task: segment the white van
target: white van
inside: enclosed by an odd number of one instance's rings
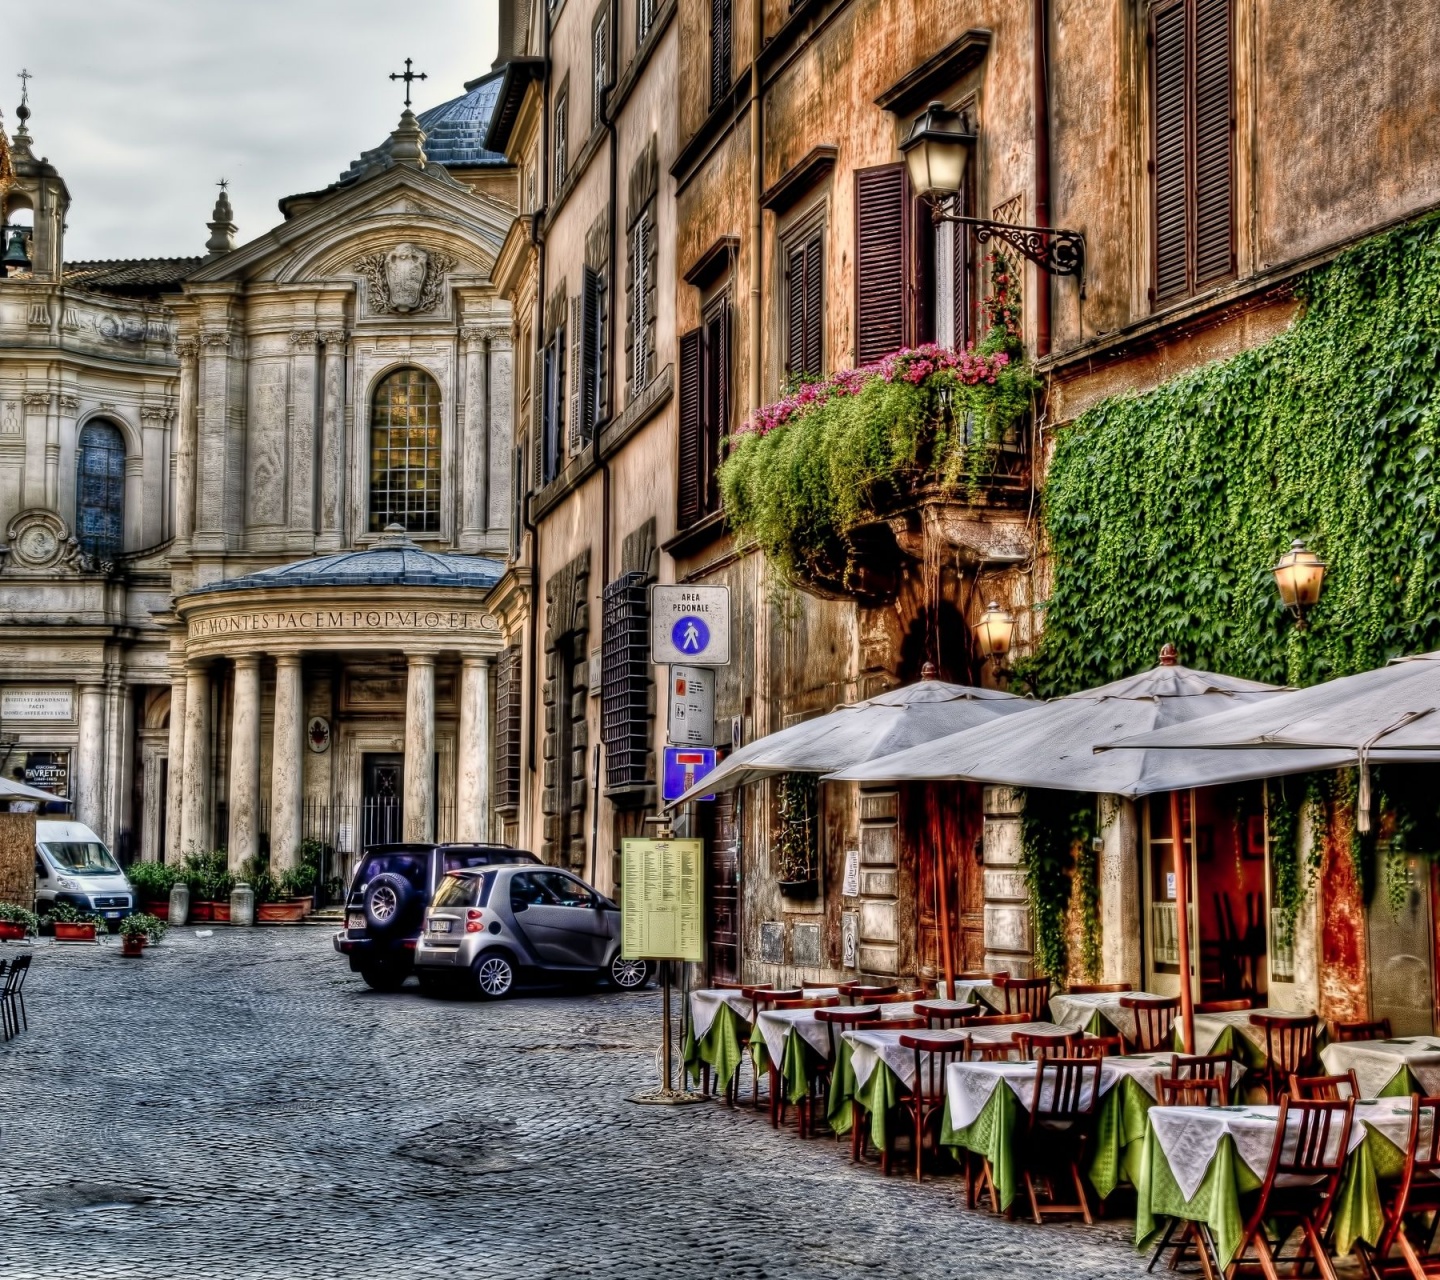
[[[83,823],[40,819],[36,823],[36,911],[43,914],[56,904],[67,903],[82,911],[98,913],[108,920],[118,920],[132,913],[135,901],[134,891],[123,871],[99,837]]]

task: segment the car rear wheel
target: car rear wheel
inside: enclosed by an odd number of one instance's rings
[[[367,966],[360,971],[363,979],[371,989],[383,992],[396,992],[403,986],[409,974],[407,969],[387,965],[383,966]]]
[[[484,999],[500,999],[509,995],[513,989],[515,977],[514,963],[509,955],[500,951],[488,951],[481,954],[474,963],[473,970],[477,993]]]
[[[650,976],[650,966],[646,960],[628,960],[617,954],[610,966],[610,977],[615,986],[624,990],[636,990],[644,987]]]

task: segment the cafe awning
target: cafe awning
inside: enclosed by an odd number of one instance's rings
[[[1034,704],[1003,691],[948,683],[931,678],[924,679],[771,733],[735,751],[671,806],[717,791],[731,789],[774,775],[795,772],[827,774],[849,766],[1021,712]]]
[[[907,780],[970,780],[1004,785],[1123,795],[1128,797],[1226,783],[1344,764],[1343,752],[1323,753],[1302,763],[1283,751],[1253,750],[1224,758],[1210,753],[1182,755],[1171,752],[1096,752],[1097,746],[1154,729],[1200,720],[1237,707],[1262,706],[1285,694],[1279,687],[1179,666],[1167,645],[1158,667],[1146,672],[1040,704],[996,724],[960,733],[829,774],[832,780],[871,782]]]

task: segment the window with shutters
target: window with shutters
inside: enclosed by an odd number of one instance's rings
[[[566,327],[562,324],[555,331],[542,352],[541,418],[539,482],[542,487],[554,480],[564,465],[566,368]]]
[[[784,370],[787,381],[821,378],[824,374],[823,349],[823,227],[811,226],[794,235],[782,248],[783,264],[782,298],[784,326]]]
[[[521,799],[521,713],[523,698],[521,648],[517,643],[502,650],[497,663],[496,680],[495,779],[496,790],[495,809],[501,814],[518,812]]]
[[[605,750],[607,787],[612,788],[642,784],[652,780],[651,681],[647,576],[640,572],[627,572],[605,587],[603,595],[601,732]]]
[[[87,423],[80,433],[76,452],[76,536],[81,552],[101,560],[110,560],[121,553],[123,542],[123,509],[126,455],[123,434],[113,423],[98,420]]]
[[[595,17],[592,32],[592,128],[599,128],[603,123],[604,94],[609,80],[610,53],[609,46],[609,23],[608,0],[604,1]]]
[[[1157,305],[1183,298],[1235,274],[1232,48],[1232,0],[1161,0],[1151,11],[1149,39],[1152,119],[1153,261],[1152,301]]]
[[[711,105],[712,109],[722,101],[730,90],[732,82],[733,12],[733,0],[711,0]]]
[[[582,293],[571,301],[571,325],[572,341],[570,366],[574,371],[571,383],[570,414],[570,446],[573,453],[591,441],[605,414],[605,296],[603,275],[587,266],[582,273]]]
[[[564,185],[568,172],[568,87],[562,87],[556,99],[554,114],[553,150],[554,160],[553,166],[554,184],[557,190]]]
[[[645,389],[654,373],[656,304],[656,258],[658,247],[654,221],[654,205],[652,200],[636,217],[630,229],[627,256],[627,294],[628,320],[626,330],[628,357],[629,394],[632,399]]]
[[[683,530],[720,509],[718,474],[721,457],[721,443],[729,428],[730,398],[730,345],[731,309],[727,295],[707,308],[702,326],[682,336],[680,343],[679,467],[677,490],[677,524]]]

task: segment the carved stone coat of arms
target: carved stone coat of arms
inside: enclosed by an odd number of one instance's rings
[[[368,283],[371,311],[378,313],[410,314],[430,311],[437,305],[446,273],[456,265],[455,259],[448,255],[430,252],[415,244],[404,241],[387,251],[366,255],[354,261],[354,268],[364,274]]]

